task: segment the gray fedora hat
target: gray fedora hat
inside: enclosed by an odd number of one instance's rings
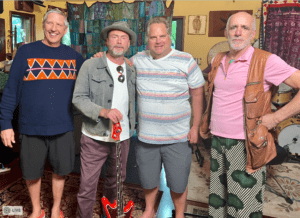
[[[130,36],[131,45],[136,45],[136,43],[137,37],[135,32],[130,29],[128,23],[124,21],[120,21],[113,23],[113,24],[102,29],[101,34],[101,38],[106,41],[106,40],[108,37],[108,35],[109,31],[114,30],[118,30],[122,31],[126,33]]]

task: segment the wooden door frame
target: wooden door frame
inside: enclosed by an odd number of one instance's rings
[[[13,53],[13,33],[14,35],[13,30],[14,32],[12,25],[12,16],[15,15],[19,15],[24,17],[28,17],[32,19],[31,22],[32,20],[30,27],[31,25],[31,32],[30,30],[31,38],[31,42],[34,42],[36,40],[35,31],[36,33],[35,26],[35,15],[33,14],[24,13],[15,11],[11,11],[9,12],[10,26],[10,41],[11,53]]]
[[[183,24],[182,29],[183,27],[182,34],[182,38],[181,42],[182,46],[182,51],[184,51],[184,44],[185,30],[185,18],[187,17],[183,16],[174,16],[173,15],[172,20],[175,19],[182,19],[183,20]]]

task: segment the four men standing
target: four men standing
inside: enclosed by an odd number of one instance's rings
[[[123,130],[121,134],[122,162],[123,167],[122,180],[126,178],[126,166],[129,148],[129,139],[133,134],[135,126],[135,92],[137,88],[138,126],[138,144],[136,153],[140,179],[145,192],[146,208],[141,218],[154,218],[154,204],[160,181],[160,172],[163,164],[176,212],[176,218],[183,217],[187,192],[187,183],[190,170],[192,149],[190,145],[198,142],[199,130],[203,138],[209,137],[209,128],[213,136],[212,140],[211,179],[209,203],[209,212],[211,217],[262,217],[264,186],[266,169],[264,165],[256,169],[249,163],[247,142],[249,138],[245,113],[243,102],[248,72],[257,63],[251,62],[253,54],[259,53],[267,56],[264,71],[263,88],[266,93],[274,85],[278,85],[283,82],[294,88],[300,88],[300,71],[288,65],[277,56],[255,50],[250,44],[256,33],[255,19],[244,11],[231,16],[228,21],[225,32],[231,51],[216,56],[212,63],[213,67],[209,82],[211,102],[205,114],[200,128],[204,79],[201,71],[191,55],[171,48],[170,25],[166,19],[161,17],[151,18],[147,25],[148,50],[137,54],[131,58],[134,66],[124,56],[129,46],[136,44],[136,36],[125,21],[116,22],[102,30],[101,35],[108,48],[108,52],[101,57],[88,60],[83,64],[76,82],[73,98],[73,104],[83,115],[81,146],[81,183],[79,192],[77,217],[92,218],[98,181],[103,164],[107,160],[107,175],[104,186],[104,194],[111,203],[116,199],[116,151],[114,141],[110,138],[112,124],[120,122]],[[74,155],[73,127],[71,111],[71,98],[77,72],[83,62],[82,56],[60,43],[68,25],[65,14],[55,9],[47,12],[43,21],[45,36],[43,40],[22,46],[18,51],[13,63],[0,105],[1,138],[5,146],[11,147],[15,140],[11,124],[12,114],[17,105],[20,104],[21,167],[30,195],[34,211],[29,218],[44,217],[44,212],[40,206],[40,188],[44,165],[47,155],[53,167],[53,195],[54,201],[51,217],[64,217],[59,208],[64,185],[64,176],[72,171],[74,164]],[[256,121],[267,129],[272,129],[280,122],[300,112],[299,106],[300,94],[298,93],[291,102],[275,113],[258,116]],[[245,186],[241,178],[251,178],[252,183]],[[189,124],[193,113],[192,125]],[[191,96],[191,106],[188,100]]]

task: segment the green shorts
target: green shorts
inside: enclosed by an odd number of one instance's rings
[[[52,136],[35,136],[20,134],[20,140],[21,144],[20,155],[22,173],[25,180],[33,180],[41,178],[43,174],[45,164],[47,157],[53,169],[54,173],[62,176],[68,174],[73,171],[75,160],[75,148],[74,135],[73,131],[69,132]]]

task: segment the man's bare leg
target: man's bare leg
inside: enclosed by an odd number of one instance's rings
[[[145,210],[141,217],[142,218],[153,218],[155,215],[154,207],[157,193],[158,193],[159,187],[157,187],[153,189],[144,189],[145,196],[145,200],[146,206]]]
[[[25,180],[26,182],[27,187],[29,192],[32,204],[33,209],[32,210],[32,214],[28,217],[31,218],[36,218],[40,216],[42,212],[40,202],[40,196],[41,182],[41,178],[34,180]]]
[[[59,218],[60,214],[60,208],[61,200],[63,192],[65,181],[65,176],[60,176],[54,173],[52,173],[52,183],[53,201],[54,199],[53,206],[51,212],[51,218]]]
[[[186,188],[185,192],[181,193],[176,193],[172,191],[170,191],[171,193],[171,195],[175,208],[176,215],[175,218],[184,218],[184,213],[186,201],[187,195],[187,190]]]

